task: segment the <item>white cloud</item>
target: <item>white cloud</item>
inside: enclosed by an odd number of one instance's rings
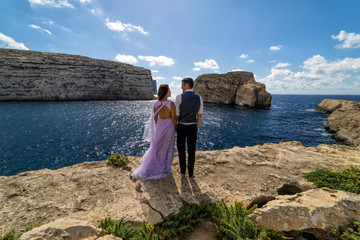
[[[91,0],[81,0],[79,1],[83,4],[87,3],[91,3],[93,1]]]
[[[66,0],[56,0],[58,1],[52,0],[28,0],[30,4],[32,7],[40,5],[40,6],[44,6],[57,8],[61,8],[65,7],[72,8],[74,9],[75,7]]]
[[[277,45],[279,46],[272,46],[268,49],[271,51],[279,51],[282,47],[282,45]]]
[[[231,72],[240,71],[245,71],[242,69],[233,69],[235,70],[231,70]]]
[[[115,58],[117,61],[126,63],[133,64],[137,63],[138,61],[134,56],[130,55],[125,55],[117,54]]]
[[[350,33],[346,33],[346,31],[342,30],[337,36],[333,35],[332,36],[333,39],[338,39],[340,42],[344,42],[342,44],[336,45],[336,48],[344,49],[345,48],[360,48],[360,34]]]
[[[170,66],[174,64],[176,62],[173,59],[165,56],[157,56],[159,57],[151,56],[141,56],[141,55],[137,57],[142,60],[147,61],[149,62],[149,66],[153,66],[157,65],[162,66]]]
[[[250,59],[246,61],[249,63],[254,63],[256,61],[252,59]]]
[[[129,23],[125,24],[120,21],[111,22],[107,17],[105,25],[111,30],[115,31],[126,32],[133,32],[135,31],[140,33],[144,35],[146,35],[149,33],[145,31],[143,27],[140,26],[136,26]]]
[[[159,73],[159,71],[157,70],[151,70],[152,73]]]
[[[54,25],[54,22],[51,20],[47,20],[49,21],[43,21],[43,24],[52,25]]]
[[[355,79],[359,75],[360,69],[360,58],[346,58],[331,62],[328,62],[322,55],[314,55],[314,56],[305,60],[302,65],[303,71],[293,72],[289,69],[284,69],[272,68],[270,74],[264,78],[258,80],[266,84],[267,88],[281,90],[315,90],[334,89],[349,88],[349,85],[344,82],[347,80]]]
[[[356,72],[360,71],[360,58],[346,58],[332,62],[328,63],[326,59],[320,55],[314,55],[313,57],[308,59],[303,62],[304,64],[303,68],[315,73],[321,73],[330,74],[346,72]]]
[[[177,76],[173,76],[172,79],[177,80],[182,80],[183,78]]]
[[[169,86],[171,90],[171,96],[172,94],[171,98],[174,99],[175,99],[176,96],[182,93],[181,84],[182,83],[178,81],[174,81],[170,83]]]
[[[44,32],[50,35],[52,35],[52,34],[49,30],[41,28],[42,27],[33,24],[29,24],[31,25],[28,25],[28,27],[38,30],[43,33]]]
[[[247,58],[249,56],[246,54],[242,54],[241,53],[240,58]]]
[[[291,65],[290,63],[279,63],[274,67],[277,68],[282,68],[287,67]]]
[[[24,44],[25,43],[19,43],[17,42],[12,38],[3,34],[0,31],[0,42],[2,42],[5,44],[0,44],[0,47],[8,48],[12,49],[29,50]]]
[[[165,80],[167,78],[160,76],[156,77],[153,77],[153,79],[158,81],[163,80]]]
[[[214,70],[219,69],[219,67],[215,60],[213,59],[207,59],[203,62],[196,62],[194,63],[195,67],[201,68],[207,69],[211,69]],[[195,68],[193,69],[194,71],[195,69]],[[197,72],[197,68],[196,69]]]
[[[100,16],[103,15],[103,11],[99,8],[94,8],[90,9],[90,12],[91,14]]]
[[[202,69],[198,67],[194,67],[193,70],[194,71],[200,71]]]

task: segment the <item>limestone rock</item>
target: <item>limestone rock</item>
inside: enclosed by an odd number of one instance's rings
[[[341,143],[346,144],[344,145],[360,146],[360,111],[354,110],[343,110],[339,109],[332,113],[328,118],[328,120],[325,126],[333,135],[333,137]]]
[[[356,146],[360,146],[360,102],[342,100],[324,99],[315,109],[315,110],[326,113],[331,113],[325,126],[332,134],[334,138],[343,144],[348,145]]]
[[[116,237],[112,235],[108,235],[101,237],[95,240],[121,240],[121,238]]]
[[[312,233],[316,234],[319,239],[325,239],[321,237],[322,233],[327,232],[332,228],[336,229],[341,226],[345,226],[355,221],[360,221],[360,195],[341,191],[332,190],[325,188],[320,189],[315,189],[293,195],[277,196],[275,200],[268,202],[263,208],[259,208],[249,217],[259,226],[281,231],[304,230],[311,229]]]
[[[87,222],[67,218],[63,218],[36,228],[30,231],[23,234],[20,238],[20,240],[40,240],[38,239],[47,240],[59,239],[76,240],[93,240],[97,239],[103,235],[103,230],[96,227]]]
[[[360,111],[360,104],[359,102],[343,100],[331,99],[324,99],[315,109],[315,111],[326,113],[331,113],[338,109],[347,110],[356,110]]]
[[[170,216],[176,214],[184,202],[191,203],[198,203],[202,201],[219,202],[223,199],[227,204],[232,204],[236,201],[243,201],[245,205],[257,204],[263,205],[268,201],[281,194],[292,194],[312,189],[315,186],[303,177],[303,173],[323,168],[333,171],[340,171],[354,165],[360,165],[360,147],[352,147],[341,145],[320,145],[316,147],[304,147],[298,141],[276,144],[267,144],[244,148],[236,147],[227,150],[207,151],[196,152],[195,179],[180,176],[177,172],[179,156],[175,155],[172,175],[160,180],[133,181],[129,178],[130,172],[117,168],[107,166],[104,161],[83,163],[68,167],[55,170],[44,169],[35,171],[25,172],[12,176],[0,176],[0,235],[12,228],[17,231],[23,230],[27,226],[31,224],[49,223],[61,218],[71,218],[89,222],[95,226],[99,224],[100,220],[107,217],[114,219],[124,218],[126,222],[140,224],[144,220],[151,223],[158,223]],[[129,157],[129,165],[134,169],[139,163],[139,157]],[[140,192],[135,189],[140,184]]]
[[[70,100],[121,100],[144,99],[152,99],[153,95],[152,91],[153,84],[150,70],[147,69],[113,61],[94,59],[82,56],[52,53],[7,49],[0,48],[0,101],[15,101]]]
[[[205,102],[228,104],[235,104],[242,107],[259,108],[267,108],[271,106],[271,101],[272,97],[270,93],[266,92],[264,84],[255,81],[253,73],[241,71],[237,71],[235,72],[231,72],[224,74],[205,74],[196,78],[194,85],[194,91],[200,95]]]

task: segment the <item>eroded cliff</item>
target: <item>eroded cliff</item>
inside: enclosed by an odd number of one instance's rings
[[[60,54],[8,49],[0,49],[0,101],[46,101],[69,100],[123,100],[144,99],[153,99],[151,71],[147,69],[113,61],[95,59],[76,55]]]
[[[360,146],[360,102],[332,99],[324,99],[314,110],[325,113],[330,113],[328,120],[325,126],[332,134],[334,138],[343,144],[354,146]]]

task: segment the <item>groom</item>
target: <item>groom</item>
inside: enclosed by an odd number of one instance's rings
[[[198,130],[202,118],[203,110],[203,100],[198,94],[194,93],[193,89],[194,82],[192,78],[187,77],[182,80],[182,87],[183,93],[177,96],[175,101],[176,113],[178,121],[177,130],[177,146],[179,154],[180,169],[179,170],[180,174],[184,176],[186,171],[186,163],[185,142],[187,139],[188,161],[188,173],[190,178],[194,177],[195,152],[196,148],[196,142]]]

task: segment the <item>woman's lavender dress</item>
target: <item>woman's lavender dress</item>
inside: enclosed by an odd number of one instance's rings
[[[135,169],[131,175],[133,178],[148,179],[159,179],[164,177],[171,173],[172,161],[173,163],[174,146],[175,128],[173,122],[171,118],[167,119],[162,119],[158,115],[158,120],[156,125],[154,127],[151,138],[150,148],[146,151],[144,155],[141,159],[141,165]],[[172,101],[168,100],[162,103],[160,101],[156,101],[154,105],[155,110],[158,106],[162,106],[156,111],[158,112],[162,107],[171,110],[171,102]],[[152,114],[150,121],[154,125],[154,118],[155,114]]]

